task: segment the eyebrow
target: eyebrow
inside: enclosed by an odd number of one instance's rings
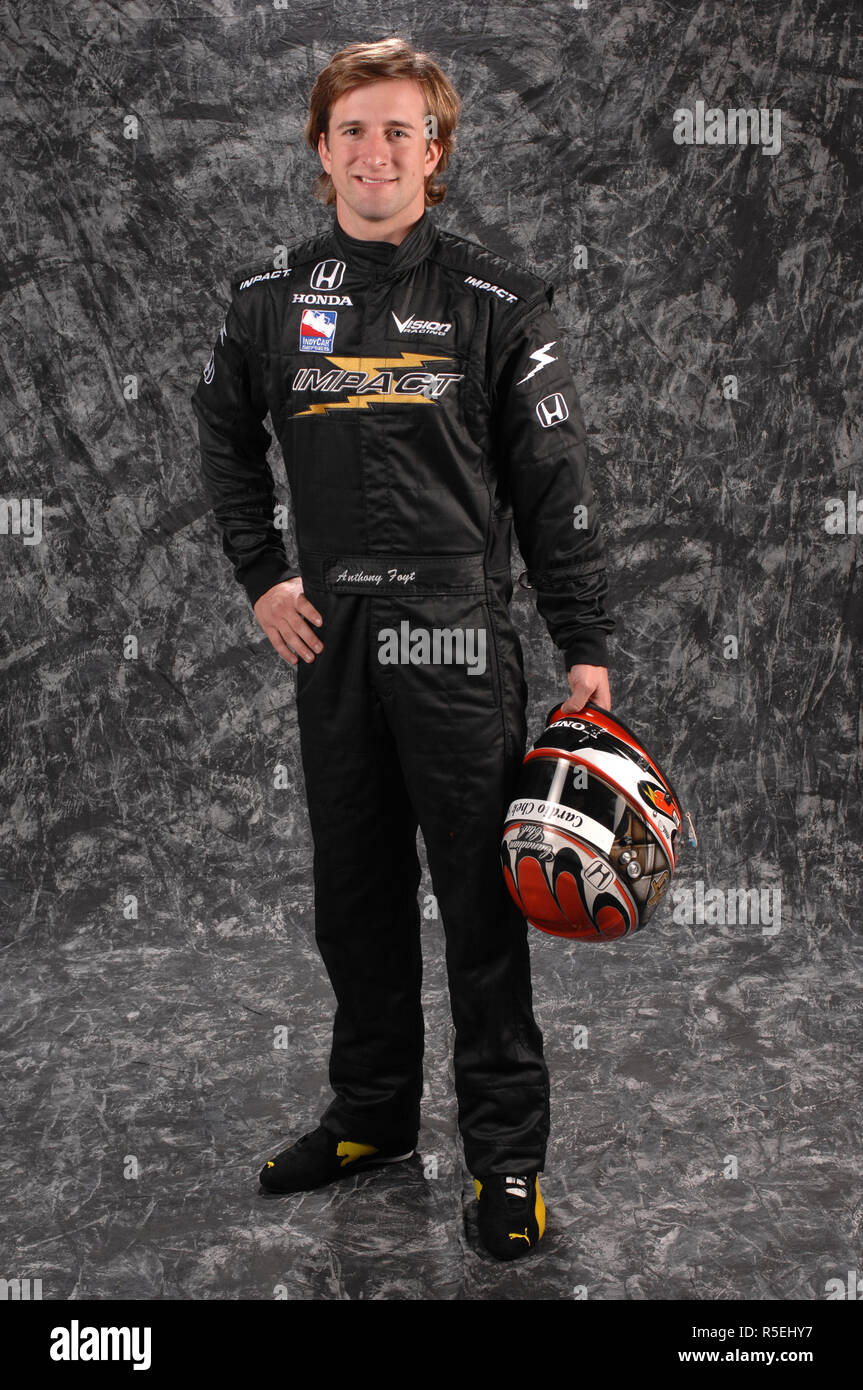
[[[408,120],[392,118],[382,123],[386,125],[396,125],[408,129],[415,129],[414,125]],[[365,123],[360,119],[347,119],[338,123],[335,129],[340,130],[354,126],[360,126]]]

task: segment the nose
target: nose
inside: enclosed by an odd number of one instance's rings
[[[379,167],[388,163],[390,156],[386,138],[383,133],[378,132],[367,135],[363,143],[361,162],[370,167]]]

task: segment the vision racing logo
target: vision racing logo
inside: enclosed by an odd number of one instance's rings
[[[453,362],[450,357],[402,352],[395,356],[379,357],[347,357],[328,355],[326,360],[334,366],[326,371],[317,366],[298,369],[290,386],[293,392],[311,392],[344,395],[345,399],[311,403],[307,409],[299,411],[291,418],[324,414],[341,409],[368,409],[382,403],[407,403],[430,405],[441,398],[453,384],[463,379],[463,374],[440,371],[417,370],[428,363]]]
[[[392,317],[401,335],[422,335],[437,337],[444,337],[449,333],[452,327],[452,322],[440,321],[420,318],[410,313],[404,320],[400,320],[395,312],[391,310]]]

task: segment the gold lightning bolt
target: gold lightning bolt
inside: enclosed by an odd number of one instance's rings
[[[395,366],[415,367],[427,362],[452,361],[451,357],[443,355],[431,355],[402,352],[393,357],[345,357],[321,354],[328,360],[344,371],[359,371],[371,376],[382,370],[388,370]],[[295,418],[314,413],[324,413],[337,409],[368,409],[370,404],[389,401],[398,403],[405,402],[432,404],[431,399],[422,394],[389,393],[371,393],[366,396],[349,395],[344,401],[314,403],[291,418]]]

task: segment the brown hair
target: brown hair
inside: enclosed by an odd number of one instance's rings
[[[429,54],[417,51],[403,38],[392,37],[383,40],[350,44],[335,55],[317,77],[311,94],[309,115],[305,126],[305,137],[312,150],[317,154],[320,133],[327,135],[331,106],[348,91],[386,78],[409,78],[419,82],[426,98],[429,113],[436,118],[438,139],[443,147],[438,163],[425,182],[425,206],[440,204],[446,196],[446,185],[436,180],[446,168],[455,145],[455,134],[461,102],[453,86]],[[327,207],[336,202],[336,192],[330,175],[323,170],[313,185],[313,195]]]

